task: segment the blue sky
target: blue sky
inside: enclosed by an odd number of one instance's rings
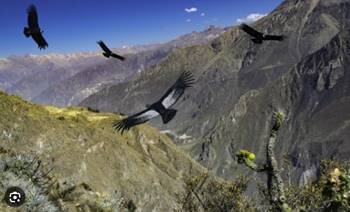
[[[167,41],[179,36],[190,32],[203,30],[210,25],[225,26],[231,26],[236,24],[237,19],[241,18],[253,13],[265,14],[271,11],[283,1],[281,0],[158,0],[42,0],[2,0],[0,10],[0,23],[1,29],[0,38],[0,57],[6,57],[10,55],[58,53],[65,53],[83,51],[93,51],[98,49],[96,41],[102,39],[111,47],[120,47],[124,45],[147,44]],[[23,28],[27,22],[26,8],[31,4],[36,5],[39,15],[39,23],[44,32],[44,36],[50,45],[47,50],[39,51],[35,43],[23,35]]]

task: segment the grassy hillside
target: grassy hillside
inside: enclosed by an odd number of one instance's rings
[[[122,136],[111,129],[112,122],[121,118],[121,116],[107,113],[95,113],[83,108],[74,107],[68,108],[58,108],[50,106],[41,106],[26,102],[15,96],[10,96],[0,91],[0,145],[4,150],[1,155],[2,163],[9,157],[13,157],[24,163],[22,158],[38,156],[44,170],[54,167],[50,174],[51,180],[55,180],[60,188],[70,185],[78,189],[82,184],[84,189],[96,192],[98,197],[102,196],[109,197],[117,192],[122,194],[125,198],[133,201],[137,208],[142,208],[146,211],[168,211],[177,207],[176,194],[183,192],[183,178],[199,172],[204,169],[176,147],[168,138],[147,125],[138,126]],[[68,201],[72,201],[71,205],[85,204],[80,194],[78,201],[72,197],[62,201],[61,207],[69,207]],[[4,194],[6,183],[2,179],[0,189],[0,195]],[[20,169],[16,178],[23,179],[23,174]],[[8,180],[13,184],[20,181]],[[90,196],[89,199],[98,200]]]

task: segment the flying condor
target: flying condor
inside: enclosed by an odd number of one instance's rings
[[[269,40],[280,41],[284,40],[285,36],[281,35],[269,35],[262,33],[258,31],[257,31],[251,27],[244,23],[240,25],[240,29],[247,33],[248,34],[254,38],[251,39],[254,43],[259,44],[263,43],[264,40]]]
[[[39,26],[38,20],[38,16],[36,8],[34,5],[30,5],[27,10],[28,16],[28,27],[24,27],[24,34],[26,37],[30,37],[31,36],[33,40],[37,43],[39,49],[44,49],[48,47],[48,44],[44,38],[42,34],[43,32]]]
[[[160,115],[164,124],[166,124],[173,119],[177,112],[178,111],[174,109],[170,109],[171,106],[175,104],[184,93],[185,90],[193,85],[194,81],[193,75],[190,72],[184,71],[178,79],[166,92],[158,101],[150,105],[146,106],[147,109],[121,120],[114,123],[113,127],[118,131],[123,134],[124,131],[128,131],[131,127],[147,122],[147,121]]]
[[[111,51],[105,44],[102,40],[101,40],[97,42],[100,46],[103,51],[104,51],[103,54],[106,58],[113,57],[118,59],[122,61],[126,59],[125,58]]]

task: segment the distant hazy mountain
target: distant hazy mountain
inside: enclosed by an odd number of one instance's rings
[[[210,26],[209,28],[201,32],[193,32],[166,43],[158,44],[127,46],[113,50],[127,57],[126,62],[122,62],[113,60],[107,60],[98,52],[87,52],[68,54],[31,55],[21,56],[11,56],[5,59],[0,59],[0,89],[5,90],[10,93],[17,94],[28,100],[32,100],[41,103],[55,104],[60,106],[76,104],[85,98],[101,89],[106,85],[119,83],[129,79],[136,73],[144,70],[148,67],[157,63],[165,57],[176,48],[181,48],[192,45],[206,43],[220,35],[225,29]]]
[[[196,76],[197,82],[194,88],[188,90],[175,107],[179,110],[175,119],[165,126],[159,120],[153,121],[154,125],[178,138],[184,148],[203,164],[214,169],[219,176],[233,177],[240,173],[235,158],[235,152],[240,149],[247,149],[256,153],[258,160],[264,160],[265,144],[268,131],[268,124],[273,110],[283,110],[287,115],[287,121],[280,131],[278,147],[279,159],[288,154],[292,164],[292,181],[303,183],[316,172],[319,160],[326,158],[350,159],[350,73],[348,68],[350,64],[350,21],[350,0],[312,0],[308,1],[286,0],[270,14],[252,25],[263,32],[275,34],[283,34],[288,37],[282,42],[266,42],[260,45],[253,44],[248,35],[237,28],[232,28],[208,44],[194,46],[175,51],[160,63],[139,75],[132,81],[106,88],[84,100],[81,104],[105,111],[115,111],[131,114],[144,108],[145,104],[152,102],[161,96],[163,91],[171,85],[182,70],[189,70]]]
[[[48,87],[75,74],[89,66],[104,61],[102,57],[97,53],[78,53],[74,54],[65,54],[67,55],[59,54],[37,55],[11,56],[5,59],[0,59],[0,89],[23,96],[25,98],[30,100]]]

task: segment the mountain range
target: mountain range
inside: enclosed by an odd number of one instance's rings
[[[350,159],[350,73],[348,69],[350,65],[350,0],[285,0],[269,14],[250,25],[263,33],[286,35],[283,42],[269,41],[259,44],[253,43],[248,35],[235,26],[223,29],[211,27],[202,32],[194,32],[167,43],[112,49],[127,58],[126,62],[105,59],[97,52],[62,55],[58,54],[37,56],[32,55],[14,56],[0,60],[0,89],[19,95],[28,100],[44,104],[38,105],[4,93],[0,92],[0,157],[8,157],[4,147],[19,154],[31,155],[35,153],[46,165],[52,164],[55,168],[52,174],[63,187],[68,184],[75,188],[86,184],[84,192],[78,194],[79,199],[71,198],[62,199],[62,208],[98,201],[83,199],[93,191],[111,196],[115,191],[122,191],[125,198],[132,199],[136,206],[147,211],[166,211],[178,209],[177,195],[185,190],[185,178],[201,173],[208,168],[221,178],[235,179],[242,174],[249,173],[254,179],[265,180],[238,163],[236,153],[242,149],[253,152],[256,164],[264,163],[266,155],[266,143],[269,138],[271,118],[274,112],[283,112],[286,118],[278,132],[275,153],[284,179],[291,183],[303,185],[310,182],[320,174],[320,160],[329,159],[345,161]],[[165,125],[158,117],[147,124],[137,126],[122,135],[112,130],[112,122],[145,109],[146,105],[158,100],[183,71],[190,71],[197,81],[174,106],[178,111],[174,119]],[[80,105],[62,108],[45,105],[52,104],[59,106]],[[5,187],[0,183],[0,193]]]
[[[211,26],[201,32],[194,32],[179,37],[169,42],[158,44],[127,46],[113,50],[121,54],[126,55],[127,59],[124,63],[114,60],[106,60],[100,52],[86,52],[66,54],[11,56],[5,59],[0,59],[0,89],[4,90],[9,93],[19,95],[26,99],[39,103],[51,104],[59,106],[76,105],[85,98],[94,93],[111,84],[116,84],[130,80],[134,75],[157,63],[163,59],[175,49],[208,42],[222,33],[227,29]]]
[[[266,139],[268,135],[271,112],[280,110],[287,114],[287,119],[278,137],[278,159],[282,161],[283,173],[291,177],[291,181],[302,184],[309,182],[317,173],[320,160],[329,158],[338,159],[346,159],[350,153],[350,89],[349,58],[350,0],[286,0],[269,14],[251,25],[264,33],[286,35],[284,42],[265,42],[259,46],[253,43],[249,36],[234,26],[209,43],[178,49],[154,66],[139,74],[130,81],[107,87],[85,99],[80,105],[94,108],[105,111],[133,114],[158,98],[183,70],[191,71],[197,79],[196,85],[185,94],[175,107],[179,112],[173,121],[164,126],[158,118],[152,124],[174,139],[177,144],[203,165],[214,170],[219,177],[234,178],[245,171],[238,167],[234,154],[240,149],[247,149],[257,154],[257,160],[264,160]]]

